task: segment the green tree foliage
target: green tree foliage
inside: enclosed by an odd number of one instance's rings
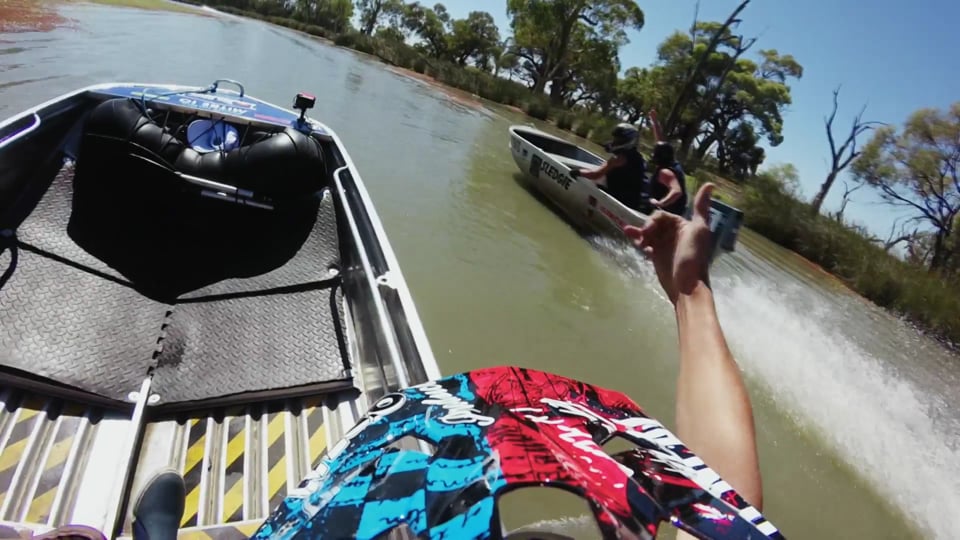
[[[246,3],[249,9],[252,9],[266,16],[281,16],[285,17],[291,15],[291,9],[288,3],[275,0],[248,0],[244,2],[241,0],[236,4]],[[247,9],[247,7],[243,7],[239,5],[235,7],[243,9]]]
[[[729,164],[724,156],[731,154],[724,147],[730,139],[727,132],[742,123],[750,124],[756,134],[775,147],[782,142],[783,112],[792,101],[787,81],[802,76],[802,66],[790,55],[782,55],[775,50],[761,50],[759,62],[742,57],[755,42],[733,34],[730,28],[719,22],[697,22],[691,34],[676,32],[665,40],[658,49],[659,79],[670,88],[680,88],[692,75],[694,92],[680,106],[672,127],[666,126],[668,133],[680,139],[682,156],[698,141],[695,161],[701,160],[706,153],[716,146],[718,158],[724,167]],[[680,97],[671,95],[674,104]],[[715,43],[713,50],[708,49]]]
[[[726,131],[737,121],[750,121],[757,128],[759,135],[766,136],[769,143],[774,146],[782,143],[782,113],[791,102],[790,88],[785,82],[790,78],[799,78],[802,74],[802,69],[791,56],[782,57],[774,50],[759,51],[764,60],[759,65],[749,60],[739,60],[734,62],[726,77],[717,90],[714,103],[706,103],[704,108],[709,111],[707,122],[711,124],[713,134],[718,141],[722,141]]]
[[[616,88],[616,107],[619,115],[623,116],[631,123],[636,123],[644,117],[647,111],[655,107],[663,101],[662,97],[663,87],[658,85],[654,74],[648,69],[642,69],[635,66],[627,69],[623,78],[618,80]]]
[[[338,33],[343,33],[350,29],[350,19],[353,14],[353,3],[349,0],[297,0],[293,4],[293,11],[292,16],[296,19],[310,24],[314,24]],[[288,5],[290,4],[277,2],[279,4]],[[263,3],[267,0],[259,0]]]
[[[519,59],[513,51],[513,42],[512,37],[508,37],[499,44],[497,51],[497,55],[494,59],[495,63],[494,74],[500,76],[501,72],[505,72],[508,78],[512,79],[515,72],[519,66]]]
[[[359,12],[360,32],[366,35],[372,35],[384,18],[391,19],[390,27],[399,26],[399,18],[402,16],[405,5],[402,0],[357,0],[356,5]]]
[[[890,205],[910,210],[913,222],[925,225],[934,237],[928,265],[932,270],[948,267],[957,255],[953,248],[956,244],[955,236],[960,206],[960,102],[956,102],[946,111],[934,109],[922,109],[912,114],[899,134],[893,126],[879,127],[851,168],[855,176],[878,190],[883,201]]]
[[[765,158],[765,150],[757,145],[758,138],[752,126],[748,123],[740,123],[726,133],[724,143],[718,146],[717,156],[720,174],[731,172],[734,178],[742,182],[748,178],[756,175],[758,167],[762,164]]]
[[[690,30],[689,51],[689,57],[683,65],[683,70],[678,73],[669,73],[672,77],[677,79],[674,87],[676,94],[672,100],[669,112],[663,122],[666,136],[671,137],[677,136],[677,131],[681,118],[691,99],[696,96],[695,91],[703,76],[704,70],[710,61],[714,60],[714,54],[723,41],[728,41],[734,38],[730,30],[732,26],[739,25],[738,15],[744,10],[751,0],[743,0],[728,17],[724,23],[716,25],[712,30],[708,40],[698,40],[698,35],[703,33],[704,24],[695,22]],[[752,45],[752,41],[744,45],[740,44],[741,38],[737,38],[737,57]],[[688,123],[685,132],[689,132],[695,125]]]
[[[405,37],[401,31],[397,28],[392,26],[385,26],[377,29],[375,36],[387,42],[401,44],[404,42]]]
[[[587,103],[598,106],[604,112],[610,111],[616,98],[617,76],[621,66],[618,57],[618,49],[615,44],[578,30],[574,43],[579,53],[560,71],[551,83],[551,97],[569,107]]]
[[[471,11],[466,18],[452,21],[448,44],[450,59],[462,66],[472,59],[477,67],[487,70],[497,55],[500,43],[499,31],[492,17],[489,13],[481,11]]]
[[[775,49],[760,50],[761,62],[759,68],[758,75],[761,79],[771,81],[778,81],[785,84],[789,78],[801,78],[803,74],[803,68],[792,55],[780,55]]]
[[[418,2],[406,5],[402,19],[404,27],[421,39],[420,48],[428,55],[435,58],[446,58],[449,50],[447,33],[450,22],[450,17],[444,5],[438,3],[432,8],[422,5]]]
[[[903,239],[907,242],[906,253],[906,260],[917,266],[928,267],[932,264],[936,243],[936,234],[929,231],[915,231],[893,241]],[[953,276],[955,281],[960,277],[960,242],[960,234],[955,233],[960,227],[960,215],[955,220],[953,228],[954,232],[945,242],[946,248],[952,255],[943,262],[939,269],[944,275]]]
[[[511,22],[514,38],[513,52],[519,59],[524,76],[535,93],[543,92],[551,81],[560,81],[558,89],[550,94],[555,104],[563,100],[563,91],[567,88],[563,81],[567,76],[573,59],[583,51],[578,47],[588,44],[593,45],[597,41],[608,41],[617,49],[627,43],[626,29],[641,29],[644,22],[643,13],[634,0],[507,0],[507,12],[512,18]]]
[[[491,15],[482,11],[472,11],[463,19],[452,20],[444,5],[439,3],[430,8],[415,2],[403,7],[402,26],[421,40],[418,46],[425,54],[439,60],[451,61],[461,66],[466,66],[470,61],[475,66],[485,71],[490,70],[502,55],[499,31]]]

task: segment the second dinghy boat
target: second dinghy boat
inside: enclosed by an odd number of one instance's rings
[[[595,168],[605,163],[603,158],[583,148],[548,133],[529,126],[514,125],[509,128],[511,155],[521,171],[530,181],[531,186],[548,199],[569,219],[579,226],[586,227],[603,235],[618,238],[625,238],[622,230],[625,225],[640,226],[645,222],[647,215],[629,208],[601,189],[593,181],[583,178],[574,178],[569,174],[572,169]],[[711,204],[711,229],[714,234],[714,253],[718,250],[733,251],[743,219],[743,212],[718,200],[713,200]]]

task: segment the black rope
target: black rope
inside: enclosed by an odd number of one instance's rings
[[[0,255],[9,248],[11,257],[10,262],[0,278],[0,289],[2,289],[12,276],[18,264],[19,254],[16,239],[15,231],[11,229],[5,229],[0,232]]]
[[[14,247],[20,247],[26,251],[71,267],[117,284],[137,290],[136,286],[132,283],[91,267],[45,250],[25,242],[16,242]]]

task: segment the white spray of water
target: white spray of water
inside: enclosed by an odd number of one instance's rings
[[[960,450],[952,442],[957,421],[943,421],[945,403],[941,396],[934,395],[908,381],[896,378],[895,371],[847,336],[835,305],[802,284],[746,272],[742,276],[714,278],[714,289],[721,322],[728,341],[745,373],[765,386],[781,408],[791,411],[798,424],[813,427],[841,458],[898,507],[903,508],[931,538],[953,538],[960,529],[960,514],[948,509],[960,508],[960,476],[954,470],[960,462]],[[665,300],[650,264],[636,251],[621,243],[597,239],[592,243],[628,273]]]
[[[584,514],[576,517],[565,517],[553,519],[547,519],[538,521],[511,532],[522,532],[533,531],[543,533],[550,533],[568,538],[585,539],[601,538],[598,526],[593,515]]]
[[[892,378],[881,362],[845,336],[842,326],[824,325],[817,313],[830,308],[801,286],[727,278],[716,283],[715,288],[720,316],[727,338],[741,365],[750,376],[759,378],[785,408],[794,411],[800,424],[814,425],[840,456],[897,506],[905,509],[932,535],[939,538],[952,537],[960,528],[960,515],[945,510],[960,507],[960,476],[951,473],[960,459],[960,454],[946,443],[951,437],[930,419],[928,411],[936,400],[908,382]],[[811,309],[797,309],[796,300],[801,296]]]

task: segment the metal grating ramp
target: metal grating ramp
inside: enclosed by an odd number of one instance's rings
[[[0,521],[17,523],[24,528],[43,530],[69,524],[86,524],[97,527],[104,526],[92,516],[108,516],[110,507],[109,498],[102,488],[122,480],[122,467],[116,467],[129,457],[129,445],[133,440],[133,426],[128,415],[79,406],[56,399],[43,399],[0,387]]]
[[[139,460],[130,493],[135,495],[156,470],[172,466],[178,469],[185,479],[187,494],[180,538],[235,538],[240,530],[252,532],[319,460],[332,437],[340,437],[343,413],[354,414],[348,403],[338,406],[335,398],[310,397],[288,400],[279,404],[250,406],[217,410],[200,415],[192,414],[155,420],[147,425]],[[128,508],[122,534],[130,536],[132,529],[131,512]],[[352,423],[352,415],[346,421]]]
[[[122,524],[119,537],[129,538],[132,533],[132,503],[148,479],[158,470],[172,466],[181,471],[188,489],[179,538],[226,539],[247,538],[320,459],[331,440],[338,440],[359,416],[355,401],[359,392],[296,399],[151,418],[148,406],[137,455],[137,417],[77,405],[56,399],[37,399],[0,386],[0,538],[20,535],[19,530],[41,533],[63,525],[88,525],[109,536],[114,523]]]

